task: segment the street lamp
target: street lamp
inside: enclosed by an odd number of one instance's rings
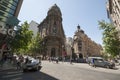
[[[62,57],[63,55],[64,49],[64,45],[62,45]]]
[[[66,55],[65,51],[65,47],[66,46],[62,45],[62,57],[63,61],[65,61],[65,57]]]
[[[89,55],[89,46],[87,49],[87,58]]]
[[[73,48],[71,44],[71,51],[70,62],[72,65],[72,60],[73,52]]]
[[[43,52],[42,50],[43,54],[43,59],[46,59],[46,53],[45,48],[46,50],[46,46],[45,42],[47,41],[44,40],[42,44],[43,46]]]

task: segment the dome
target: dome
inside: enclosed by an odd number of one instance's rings
[[[79,31],[80,32],[84,34],[84,31],[81,29],[79,24],[78,23],[77,30],[75,32],[76,35]]]
[[[80,25],[78,23],[77,29],[80,29]]]
[[[53,14],[61,16],[62,15],[59,7],[55,4],[49,9],[48,14],[49,15],[53,15]]]

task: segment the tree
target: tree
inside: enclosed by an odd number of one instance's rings
[[[24,52],[26,52],[28,48],[28,45],[31,41],[33,34],[34,33],[27,28],[29,28],[29,24],[26,22],[28,21],[24,22],[25,23],[21,25],[21,29],[17,32],[15,37],[14,38],[11,42],[10,45],[11,43],[11,47],[13,51],[14,52],[21,52],[19,53]]]
[[[118,55],[119,55],[120,51],[120,40],[118,36],[118,32],[115,27],[116,26],[114,26],[111,24],[104,21],[99,21],[99,26],[100,30],[103,30],[103,39],[102,37],[103,41],[104,52],[114,57]]]
[[[39,33],[37,33],[37,35],[35,39],[36,45],[36,52],[39,53],[41,52],[39,51],[41,51],[43,47],[42,46],[42,40],[43,42],[42,38],[41,38]]]
[[[42,38],[41,38],[39,33],[37,33],[37,36],[32,38],[32,41],[29,45],[29,52],[33,54],[31,55],[37,55],[37,53],[40,54],[40,50],[41,51],[43,47],[42,46]]]

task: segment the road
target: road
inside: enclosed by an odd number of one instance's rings
[[[29,72],[23,73],[22,71],[18,71],[14,69],[1,70],[0,73],[0,80],[119,80],[120,78],[120,69],[114,70],[102,68],[97,68],[99,67],[95,68],[91,67],[86,64],[81,64],[83,63],[77,64],[76,63],[70,64],[65,62],[65,63],[60,62],[59,64],[54,63],[46,61],[42,61],[42,66],[43,66],[41,70],[36,72],[32,71],[33,72]]]

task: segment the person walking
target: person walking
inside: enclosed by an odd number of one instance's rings
[[[92,66],[96,68],[95,61],[94,57],[93,59],[92,57]]]
[[[22,64],[24,61],[24,59],[22,55],[20,56],[19,57],[17,61],[17,70],[21,70],[22,68]]]
[[[58,56],[57,58],[56,56],[56,62],[58,65],[59,60]]]
[[[66,60],[67,54],[64,48],[63,55],[63,62],[67,61]]]
[[[19,69],[20,71],[21,67],[20,58],[18,58],[17,63],[17,67],[16,65],[18,71]]]
[[[1,68],[6,61],[7,59],[7,52],[3,52],[2,56],[2,60],[1,58],[0,62]]]
[[[25,60],[25,64],[27,64],[29,62],[29,58],[27,57]]]
[[[70,64],[72,64],[72,58],[70,56]]]

